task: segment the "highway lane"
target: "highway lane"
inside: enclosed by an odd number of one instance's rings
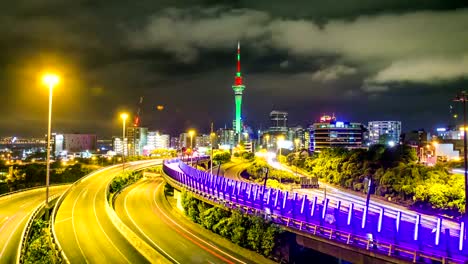
[[[16,260],[18,248],[21,242],[22,233],[29,218],[35,208],[45,201],[45,187],[4,196],[0,198],[0,262],[5,263],[14,263]],[[50,187],[50,196],[61,193],[71,185],[63,185],[59,186]]]
[[[228,248],[219,244],[212,238],[218,235],[207,233],[205,229],[205,235],[200,231],[201,227],[193,225],[191,226],[184,220],[174,216],[172,209],[163,195],[163,187],[164,183],[162,179],[148,179],[135,184],[122,192],[116,200],[115,208],[118,215],[126,225],[130,227],[157,250],[161,252],[174,263],[253,263],[248,256],[243,255],[241,250],[232,251],[238,246],[231,244],[232,248]],[[259,255],[254,262],[272,263]],[[251,255],[256,253],[249,252]],[[224,243],[230,243],[226,241]]]
[[[122,172],[122,165],[114,165],[91,174],[83,180],[72,187],[71,191],[66,195],[61,205],[58,209],[55,221],[55,232],[64,252],[71,263],[147,263],[148,261],[118,230],[114,225],[106,210],[106,189],[114,177]],[[127,163],[126,170],[133,170],[154,165],[161,164],[162,160],[152,160]]]
[[[221,168],[220,176],[224,176],[228,178],[234,179],[240,181],[249,181],[241,176],[241,172],[245,170],[250,164],[249,162],[243,163],[241,159],[237,159],[232,162],[233,163],[223,164]]]

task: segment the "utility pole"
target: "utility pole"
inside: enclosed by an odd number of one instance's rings
[[[464,220],[467,221],[468,219],[468,175],[467,168],[468,170],[467,147],[467,129],[466,106],[467,96],[466,91],[461,91],[454,100],[454,101],[463,103],[463,128],[464,150],[464,167],[465,189],[465,207]]]

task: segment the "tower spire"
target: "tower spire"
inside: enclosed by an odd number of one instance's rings
[[[243,82],[241,74],[240,54],[240,43],[238,40],[237,53],[237,70],[235,78],[235,85],[243,85]]]
[[[241,74],[240,73],[241,71],[240,68],[240,43],[238,40],[237,55],[237,73]]]

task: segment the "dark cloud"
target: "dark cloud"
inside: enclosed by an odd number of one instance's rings
[[[325,112],[333,112],[345,118],[363,121],[388,118],[403,120],[405,128],[429,127],[446,121],[447,106],[460,87],[467,87],[468,29],[468,13],[464,1],[438,1],[362,0],[333,2],[304,0],[296,1],[231,1],[159,0],[142,0],[135,3],[119,0],[111,2],[82,0],[67,2],[55,0],[20,0],[1,7],[0,14],[0,90],[2,94],[0,134],[42,135],[45,131],[47,90],[38,81],[40,73],[49,68],[60,72],[63,80],[54,97],[54,126],[56,130],[94,132],[104,136],[120,133],[117,113],[122,110],[136,111],[140,96],[144,96],[143,123],[149,127],[175,133],[192,126],[207,131],[211,120],[218,126],[230,126],[233,115],[233,99],[231,86],[235,69],[235,50],[237,41],[241,39],[243,72],[247,86],[244,101],[244,117],[249,124],[267,124],[267,113],[274,108],[289,110],[292,123],[305,124]],[[154,110],[159,103],[166,106],[163,112]]]

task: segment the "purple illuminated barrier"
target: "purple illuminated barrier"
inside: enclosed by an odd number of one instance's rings
[[[226,207],[239,209],[246,213],[263,215],[275,223],[282,225],[297,233],[306,233],[326,238],[400,258],[408,258],[414,261],[435,260],[444,263],[462,263],[468,260],[468,248],[466,241],[465,224],[460,222],[460,231],[456,232],[448,229],[442,230],[442,219],[439,219],[434,227],[423,226],[420,214],[410,219],[399,211],[396,216],[391,217],[381,208],[378,213],[368,212],[367,218],[363,207],[358,207],[354,204],[338,201],[325,200],[321,197],[305,195],[262,186],[257,184],[229,179],[198,170],[177,159],[164,161],[163,171],[180,186],[199,196]]]

